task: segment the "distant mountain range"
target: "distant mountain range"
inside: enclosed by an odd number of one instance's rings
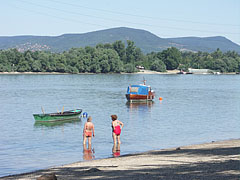
[[[58,36],[28,36],[30,35],[22,36],[0,36],[0,49],[16,48],[20,51],[31,50],[48,50],[54,52],[61,52],[69,49],[73,47],[77,47],[94,46],[99,43],[112,43],[118,40],[121,40],[126,43],[127,39],[128,40],[134,41],[136,46],[140,48],[144,53],[148,53],[154,51],[161,51],[170,47],[175,47],[182,51],[191,51],[195,52],[199,51],[208,52],[212,52],[219,48],[222,52],[231,51],[235,51],[240,53],[240,46],[226,38],[221,36],[209,37],[199,38],[201,37],[192,37],[170,38],[161,38],[147,31],[143,30],[123,27],[114,28],[103,30],[86,33],[78,34],[65,34]]]

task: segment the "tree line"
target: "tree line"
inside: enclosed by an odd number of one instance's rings
[[[229,51],[224,53],[219,49],[212,53],[202,52],[182,52],[174,47],[169,48],[160,52],[154,52],[146,54],[143,54],[140,48],[136,47],[133,41],[128,40],[126,45],[121,41],[117,41],[113,43],[98,44],[94,47],[87,46],[83,48],[72,48],[68,51],[65,51],[61,53],[54,53],[47,51],[30,51],[20,52],[16,49],[0,50],[0,72],[48,72],[71,73],[75,74],[80,73],[116,73],[125,72],[130,73],[138,71],[136,66],[142,66],[146,69],[162,72],[169,70],[180,69],[186,71],[190,68],[201,69],[209,69],[221,72],[240,72],[240,55],[234,51]]]

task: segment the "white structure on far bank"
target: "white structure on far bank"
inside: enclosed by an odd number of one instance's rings
[[[189,69],[189,73],[198,74],[207,74],[211,73],[211,70],[209,69],[195,69],[189,68],[188,71]]]

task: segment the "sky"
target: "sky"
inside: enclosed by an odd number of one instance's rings
[[[126,27],[146,30],[162,38],[185,37],[193,36],[198,37],[223,36],[240,45],[240,0],[117,0],[28,0],[0,0],[0,36],[32,35],[49,36],[56,36],[68,33],[83,33],[112,28],[119,27]]]

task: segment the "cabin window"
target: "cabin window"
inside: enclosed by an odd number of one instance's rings
[[[130,92],[138,92],[139,87],[131,87],[130,90]]]

